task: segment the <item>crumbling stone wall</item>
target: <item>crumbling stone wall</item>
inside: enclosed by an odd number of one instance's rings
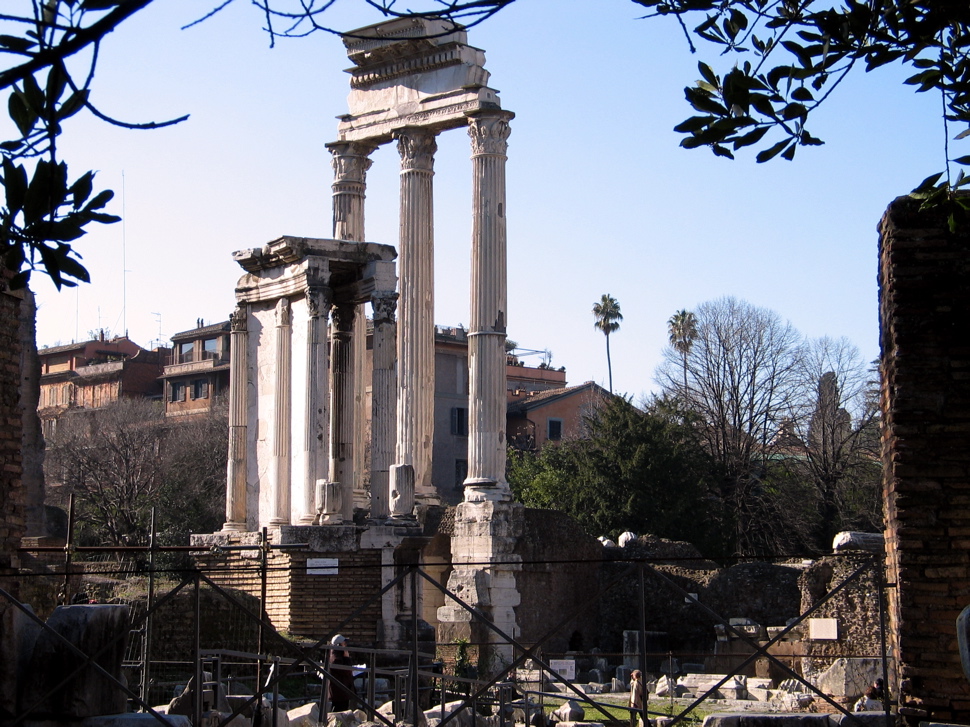
[[[683,595],[668,584],[672,583],[689,593],[696,593],[699,601],[724,618],[748,618],[764,626],[782,625],[799,614],[800,596],[797,583],[800,571],[790,566],[767,563],[743,563],[724,569],[704,559],[692,545],[643,535],[637,541],[621,549],[611,548],[604,550],[608,557],[622,561],[642,559],[659,573],[654,573],[648,568],[645,573],[646,631],[667,632],[667,648],[679,651],[709,652],[714,648],[716,620],[694,604],[686,603]],[[639,579],[634,569],[630,576],[607,593],[601,605],[601,626],[600,641],[605,651],[617,652],[622,648],[622,630],[639,629]],[[606,583],[629,565],[624,562],[606,563],[602,577]]]
[[[801,595],[801,611],[806,612],[815,604],[854,575],[849,582],[811,614],[810,618],[835,618],[838,623],[838,640],[803,640],[803,650],[810,655],[802,660],[803,673],[810,678],[832,666],[834,659],[842,657],[854,659],[880,659],[882,652],[879,588],[883,564],[880,558],[867,553],[847,553],[836,556],[827,556],[816,561],[806,569],[799,580]],[[807,626],[799,630],[807,636]]]
[[[970,687],[960,667],[955,621],[961,609],[970,602],[970,288],[970,229],[965,225],[951,234],[943,212],[919,213],[917,201],[901,197],[891,204],[880,223],[880,306],[884,480],[889,581],[896,584],[891,612],[897,662],[899,712],[911,721],[970,722]]]
[[[526,508],[524,531],[513,552],[522,558],[522,568],[516,575],[516,584],[521,596],[521,604],[516,610],[516,619],[523,641],[530,644],[546,635],[553,626],[569,614],[580,612],[543,644],[543,651],[550,653],[564,652],[579,641],[589,647],[597,645],[596,620],[597,606],[595,602],[588,609],[580,610],[583,604],[595,595],[598,584],[599,560],[602,556],[602,547],[599,541],[584,532],[577,522],[563,513],[556,511]]]
[[[20,403],[20,365],[21,347],[19,333],[19,317],[22,295],[16,292],[6,290],[0,281],[0,576],[12,576],[18,566],[17,550],[25,530],[26,497],[22,479],[23,465],[22,450],[22,427]],[[1,578],[4,589],[17,593],[17,584],[8,578]]]

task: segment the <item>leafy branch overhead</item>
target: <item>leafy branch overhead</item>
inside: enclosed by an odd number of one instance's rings
[[[812,146],[824,143],[808,130],[809,117],[854,69],[862,66],[867,72],[893,62],[910,66],[914,73],[905,81],[918,91],[941,94],[945,138],[957,140],[970,135],[970,4],[957,0],[850,0],[839,6],[819,0],[633,0],[652,11],[647,17],[675,16],[690,40],[691,34],[720,47],[723,55],[737,55],[734,66],[719,76],[706,62],[698,63],[701,78],[684,92],[696,114],[674,128],[687,135],[680,144],[687,148],[708,147],[717,155],[732,158],[737,150],[750,146],[758,147],[757,162],[765,162],[777,156],[791,161],[799,146]],[[928,178],[913,191],[928,206],[945,201],[953,202],[950,223],[953,228],[970,203],[950,194],[969,182],[961,169],[954,177],[952,166],[970,163],[970,156],[951,157],[948,142],[942,153],[944,170]],[[696,23],[691,32],[687,32],[688,24]]]
[[[109,190],[93,193],[94,173],[89,171],[71,181],[67,164],[58,159],[57,144],[64,122],[84,108],[109,123],[130,128],[154,128],[182,121],[185,117],[162,123],[132,124],[107,116],[90,102],[101,39],[135,13],[149,5],[152,0],[48,0],[44,3],[31,3],[24,15],[1,15],[2,28],[14,33],[0,33],[0,54],[9,60],[7,68],[0,72],[0,88],[8,91],[7,112],[18,135],[0,143],[4,204],[0,211],[0,272],[4,272],[4,284],[17,288],[25,286],[34,269],[49,275],[58,288],[90,280],[72,243],[86,233],[89,223],[116,223],[120,218],[103,211],[114,194]]]

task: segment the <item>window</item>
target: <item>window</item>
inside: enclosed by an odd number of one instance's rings
[[[179,344],[179,358],[180,362],[190,362],[193,358],[194,342],[190,342],[186,343]]]
[[[185,384],[181,382],[172,382],[170,385],[170,402],[181,402],[185,401]]]
[[[192,382],[192,399],[203,399],[208,398],[208,381],[205,379],[198,379]]]
[[[461,407],[453,407],[451,410],[451,434],[457,436],[468,436],[468,412],[467,408]]]
[[[464,486],[464,482],[468,475],[468,463],[467,459],[455,459],[455,489],[462,489]]]
[[[562,440],[562,419],[548,419],[548,433],[547,438],[550,440]]]
[[[219,338],[213,338],[211,339],[207,339],[203,341],[203,354],[205,359],[214,359],[218,357],[219,349]]]

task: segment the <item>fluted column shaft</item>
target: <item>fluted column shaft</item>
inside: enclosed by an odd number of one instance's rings
[[[362,142],[336,142],[327,145],[331,152],[334,172],[333,193],[333,235],[335,239],[359,242],[365,241],[365,218],[364,211],[366,184],[366,173],[372,165],[369,155],[376,149],[376,145]],[[339,399],[349,404],[349,408],[340,414],[342,423],[351,429],[353,443],[349,450],[353,461],[349,470],[352,479],[349,483],[331,470],[330,478],[350,488],[345,491],[342,506],[343,510],[366,506],[367,494],[363,487],[365,423],[361,407],[366,395],[366,381],[362,373],[366,356],[366,317],[361,307],[357,313],[352,340],[354,349],[351,353],[347,370],[356,371],[352,395]]]
[[[396,133],[401,161],[400,229],[399,258],[400,297],[399,304],[397,435],[396,460],[399,465],[413,466],[415,496],[426,501],[436,501],[431,479],[431,461],[434,431],[434,303],[433,288],[434,254],[432,183],[434,154],[437,148],[434,133],[425,129],[407,128]]]
[[[289,300],[281,297],[276,305],[275,354],[276,377],[275,381],[273,437],[273,474],[272,478],[273,514],[270,520],[271,525],[289,524],[291,505],[291,435],[292,385],[291,355],[292,339],[291,310]]]
[[[370,516],[374,519],[385,519],[390,515],[389,504],[389,471],[395,455],[395,410],[397,381],[395,364],[396,358],[396,330],[395,313],[397,302],[397,295],[391,291],[381,295],[372,296],[374,330],[373,335],[372,403],[371,427]]]
[[[485,111],[469,114],[469,134],[471,139],[473,171],[473,210],[469,347],[469,473],[466,482],[465,500],[509,500],[510,494],[505,475],[506,449],[506,420],[505,349],[507,318],[506,226],[505,206],[506,202],[505,168],[509,122],[514,115],[509,112]]]
[[[331,417],[330,480],[340,483],[341,499],[341,516],[346,520],[352,520],[353,514],[354,460],[353,456],[354,428],[353,406],[354,400],[353,333],[356,306],[348,303],[334,306],[331,329]]]
[[[230,354],[229,423],[229,446],[227,470],[226,507],[226,520],[223,531],[247,531],[247,471],[248,363],[248,346],[247,307],[243,305],[236,308],[231,317]]]
[[[307,292],[306,300],[308,315],[307,325],[306,414],[304,437],[304,456],[305,466],[302,510],[299,520],[300,524],[313,524],[319,504],[316,502],[317,480],[327,478],[329,465],[329,358],[327,340],[327,329],[330,295],[328,290],[310,288]]]

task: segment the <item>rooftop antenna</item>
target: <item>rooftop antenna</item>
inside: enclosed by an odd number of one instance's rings
[[[152,312],[151,314],[156,317],[158,324],[158,340],[157,338],[158,347],[162,347],[162,314],[159,312]]]
[[[128,271],[126,267],[126,201],[125,178],[125,171],[122,169],[122,262],[123,294],[122,321],[122,329],[127,337],[128,330],[126,318],[127,313],[126,300],[126,276]]]

